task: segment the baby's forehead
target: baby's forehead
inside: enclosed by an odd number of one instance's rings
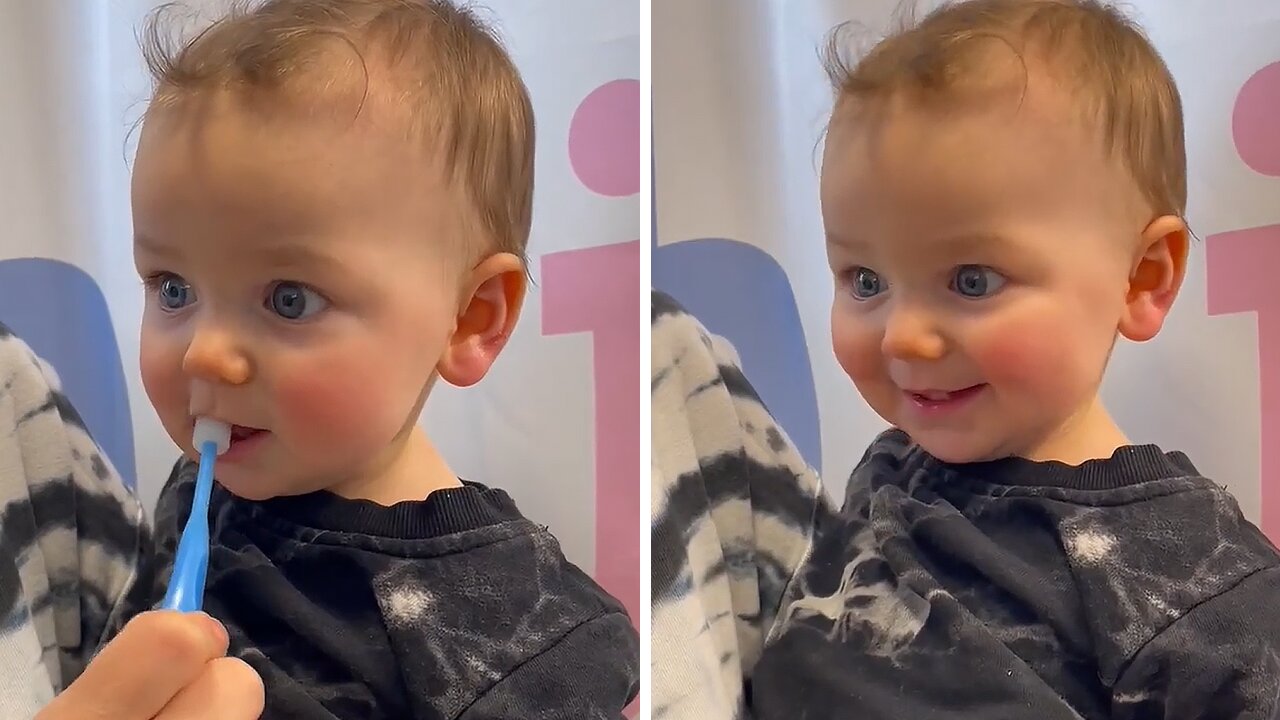
[[[234,89],[214,88],[187,93],[181,103],[156,104],[149,108],[142,123],[138,160],[145,165],[153,150],[249,168],[282,164],[296,167],[299,173],[330,175],[346,179],[350,185],[404,182],[410,176],[444,186],[453,182],[441,146],[412,131],[408,119],[388,102],[372,97],[360,107],[337,108],[322,95],[305,99],[250,95]]]
[[[874,174],[861,184],[882,183],[914,174],[924,188],[948,183],[962,196],[989,186],[996,192],[1019,193],[1027,180],[1044,181],[1047,188],[1060,181],[1064,192],[1073,181],[1112,186],[1118,193],[1141,191],[1123,156],[1110,145],[1105,128],[1096,113],[1084,108],[1073,87],[1031,65],[1025,74],[1009,72],[982,85],[941,95],[924,95],[906,90],[870,97],[850,98],[839,103],[832,116],[823,149],[822,194],[838,190],[851,175]]]
[[[134,210],[167,214],[164,205],[182,202],[188,197],[205,193],[233,212],[261,220],[253,225],[305,232],[308,225],[353,224],[376,221],[378,217],[417,217],[426,213],[475,214],[459,180],[444,168],[440,152],[406,140],[396,117],[373,106],[357,121],[300,112],[295,109],[251,107],[235,97],[209,97],[189,104],[151,110],[144,123],[134,168]]]
[[[994,126],[1004,126],[1015,123],[1071,127],[1102,139],[1103,120],[1089,91],[1080,81],[1034,57],[1022,59],[998,52],[983,63],[981,73],[977,70],[943,88],[924,87],[905,83],[887,87],[875,93],[838,95],[830,117],[829,130],[859,129],[900,122],[905,119],[930,119],[941,125],[978,120]]]

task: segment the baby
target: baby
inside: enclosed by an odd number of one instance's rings
[[[528,93],[508,54],[477,17],[445,0],[269,0],[225,17],[175,50],[160,16],[153,18],[143,45],[156,87],[142,125],[133,178],[134,251],[147,294],[140,342],[144,386],[167,432],[191,459],[194,418],[211,417],[233,425],[231,447],[218,461],[205,609],[228,627],[232,651],[259,671],[267,689],[266,718],[617,718],[637,692],[638,637],[622,606],[567,560],[548,530],[524,518],[504,491],[459,480],[416,421],[437,381],[468,387],[482,379],[512,334],[524,296],[533,184],[534,122]],[[195,465],[185,458],[173,470],[157,508],[158,571],[133,608],[147,609],[162,596],[192,495]]]
[[[1157,335],[1181,286],[1187,264],[1186,168],[1179,94],[1165,65],[1138,28],[1114,10],[1092,0],[976,0],[942,7],[890,36],[856,62],[843,62],[837,37],[828,65],[837,95],[823,154],[821,196],[827,250],[836,288],[830,319],[835,356],[871,407],[893,427],[874,441],[849,481],[842,510],[832,511],[780,443],[742,440],[750,471],[753,527],[780,528],[754,548],[759,604],[735,610],[766,618],[767,639],[756,663],[750,647],[740,649],[744,707],[759,718],[1273,718],[1280,712],[1280,553],[1240,512],[1235,501],[1180,453],[1131,444],[1099,399],[1099,385],[1116,339],[1145,341]],[[738,382],[729,381],[746,437],[763,425]],[[718,525],[721,482],[708,476],[703,502]],[[785,472],[803,480],[785,491],[762,481]],[[666,507],[664,517],[694,517],[690,509]],[[723,358],[717,371],[728,379],[735,372]],[[728,567],[739,548],[724,544]],[[703,475],[718,465],[700,456]]]

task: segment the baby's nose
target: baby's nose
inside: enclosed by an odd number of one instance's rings
[[[945,340],[932,321],[926,314],[908,309],[894,310],[887,320],[882,341],[882,353],[891,358],[907,360],[939,360],[946,354],[946,344]]]
[[[210,382],[238,385],[248,382],[251,376],[251,366],[248,358],[229,333],[216,329],[201,329],[194,335],[183,360],[183,370],[190,376]]]

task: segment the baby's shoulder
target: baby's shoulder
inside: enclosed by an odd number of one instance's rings
[[[1214,603],[1257,574],[1280,567],[1280,553],[1260,529],[1245,517],[1234,498],[1221,486],[1205,478],[1195,477],[1168,484],[1165,490],[1128,502],[1080,507],[1059,522],[1059,540],[1085,606],[1093,609],[1091,625],[1108,639],[1117,657],[1131,658],[1143,644],[1207,603]]]

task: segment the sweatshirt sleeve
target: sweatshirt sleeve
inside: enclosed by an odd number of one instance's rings
[[[732,346],[711,334],[670,297],[654,293],[652,326],[652,619],[651,634],[652,706],[655,717],[717,720],[744,716],[750,677],[788,586],[810,548],[815,523],[831,509],[816,473],[808,467],[747,380]]]
[[[1198,605],[1150,641],[1132,660],[1113,689],[1113,719],[1124,720],[1159,718],[1166,720],[1272,720],[1280,716],[1280,618],[1275,609],[1280,593],[1280,567],[1272,566],[1251,574],[1230,589]]]
[[[630,620],[622,613],[610,613],[579,625],[547,650],[520,665],[516,670],[499,681],[459,716],[459,720],[505,720],[512,717],[536,720],[618,720],[638,693],[638,637]]]
[[[89,433],[84,422],[62,390],[56,372],[6,328],[0,325],[0,510],[0,627],[0,695],[6,697],[4,717],[19,717],[9,712],[8,702],[23,697],[48,699],[48,692],[58,692],[77,677],[107,635],[127,611],[125,599],[146,574],[152,549],[152,539],[141,503],[125,485]],[[26,682],[26,690],[7,687],[10,681]]]

